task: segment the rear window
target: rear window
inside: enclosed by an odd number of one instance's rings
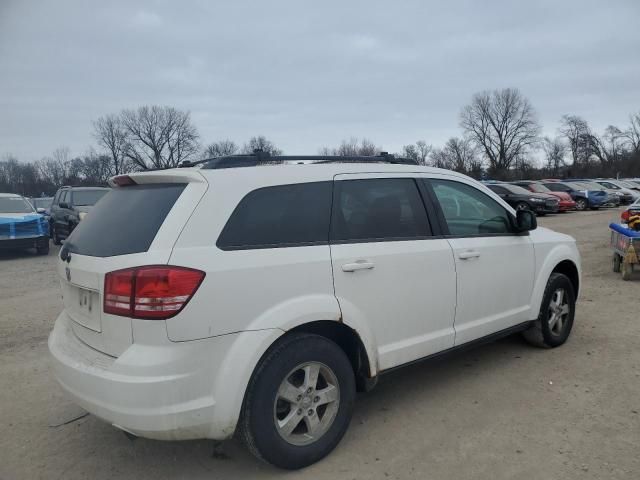
[[[111,190],[100,200],[86,217],[79,224],[65,243],[65,247],[69,252],[98,257],[105,257],[138,253],[147,251],[170,210],[185,188],[186,184],[152,184],[122,187]]]
[[[72,202],[74,206],[92,206],[96,204],[109,190],[104,189],[102,190],[77,190],[72,193]]]
[[[244,197],[233,212],[218,239],[217,246],[223,250],[230,250],[327,244],[331,206],[332,182],[314,182],[308,183],[276,186],[263,188],[252,191]]]

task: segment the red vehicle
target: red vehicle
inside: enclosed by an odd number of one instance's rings
[[[559,199],[559,212],[564,212],[576,209],[576,203],[567,192],[552,191],[539,182],[523,180],[521,181],[511,182],[514,184],[522,187],[534,193],[541,193],[553,195]]]

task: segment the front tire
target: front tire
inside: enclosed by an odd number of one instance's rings
[[[533,346],[548,348],[553,348],[564,344],[569,336],[572,328],[575,312],[575,290],[569,278],[563,274],[557,273],[552,273],[545,289],[538,319],[534,321],[532,326],[523,333],[525,340]]]
[[[57,229],[56,229],[55,225],[52,225],[51,230],[51,235],[54,245],[61,245],[62,242],[57,233]]]
[[[581,211],[585,211],[588,206],[586,199],[581,199],[576,200],[576,210]]]
[[[257,367],[248,386],[239,424],[239,435],[252,454],[261,459],[281,468],[298,469],[313,464],[331,452],[341,440],[350,422],[356,393],[354,372],[350,362],[343,350],[332,341],[322,336],[300,333],[295,333],[285,337],[267,352]]]

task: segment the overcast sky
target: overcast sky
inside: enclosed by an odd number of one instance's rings
[[[368,137],[388,151],[398,151],[402,145],[423,139],[437,146],[459,132],[459,109],[479,90],[517,86],[532,102],[547,134],[553,134],[563,113],[582,115],[599,131],[611,123],[624,127],[631,112],[640,110],[640,1],[530,1],[526,2],[426,1],[344,1],[164,2],[34,1],[0,0],[0,156],[10,153],[22,160],[36,160],[60,146],[70,146],[73,155],[83,154],[93,144],[91,121],[102,115],[145,104],[169,105],[190,111],[204,143],[226,138],[242,143],[252,135],[264,134],[288,153],[316,153],[322,145],[332,146],[351,136]]]

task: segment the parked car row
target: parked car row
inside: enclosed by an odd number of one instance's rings
[[[62,240],[68,237],[73,230],[95,204],[110,189],[99,187],[65,187],[60,188],[54,197],[34,197],[29,199],[16,194],[0,193],[0,248],[7,249],[24,249],[35,248],[38,254],[46,255],[49,251],[49,243],[50,237],[56,245],[60,245]]]
[[[542,180],[520,180],[512,182],[484,181],[486,185],[517,210],[527,209],[535,212],[540,215],[576,210],[598,209],[602,207],[614,207],[630,204],[640,199],[640,180],[588,179],[544,179]]]

